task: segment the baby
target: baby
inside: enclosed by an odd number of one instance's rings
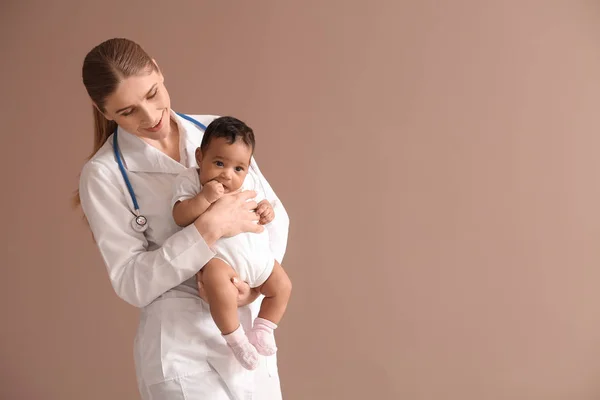
[[[244,233],[228,238],[219,239],[212,248],[218,254],[202,268],[202,281],[213,319],[236,358],[245,369],[254,370],[258,365],[259,355],[269,356],[276,353],[274,333],[286,309],[291,293],[291,282],[282,267],[275,259],[270,247],[269,233],[265,228],[262,233]],[[174,221],[180,226],[186,226],[192,223],[216,201],[229,193],[250,189],[256,191],[258,205],[255,211],[259,217],[258,224],[267,225],[275,218],[273,207],[265,197],[257,175],[250,171],[255,144],[254,131],[243,122],[233,117],[219,117],[207,126],[200,146],[195,152],[198,168],[189,168],[176,178],[174,196],[172,201]],[[236,274],[253,288],[257,288],[265,297],[251,331],[246,335],[239,321],[237,310],[237,290],[230,281]]]

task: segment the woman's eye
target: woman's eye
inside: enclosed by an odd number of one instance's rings
[[[132,110],[125,112],[120,115],[124,116],[128,116],[131,115],[134,111],[135,110]]]
[[[159,89],[155,90],[155,92],[148,97],[148,99],[152,99],[153,98],[157,95],[158,91],[158,90]]]

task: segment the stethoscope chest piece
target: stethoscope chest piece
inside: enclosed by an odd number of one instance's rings
[[[145,216],[141,215],[137,215],[132,221],[132,228],[137,232],[145,232],[148,227],[148,222]]]

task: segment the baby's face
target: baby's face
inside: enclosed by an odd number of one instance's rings
[[[203,154],[198,147],[196,151],[196,157],[200,170],[200,183],[204,185],[211,180],[215,180],[222,184],[226,193],[233,192],[237,190],[241,187],[248,172],[252,151],[251,147],[245,144],[242,139],[238,139],[235,143],[231,144],[224,138],[213,138],[208,147]]]

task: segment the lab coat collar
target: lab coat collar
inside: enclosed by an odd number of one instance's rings
[[[180,135],[180,156],[182,163],[176,161],[141,139],[137,136],[128,132],[120,127],[118,129],[118,144],[127,169],[132,172],[146,172],[179,174],[188,167],[193,167],[197,166],[194,153],[196,148],[199,146],[202,138],[202,132],[190,122],[183,119],[171,110],[171,114],[178,126]]]

